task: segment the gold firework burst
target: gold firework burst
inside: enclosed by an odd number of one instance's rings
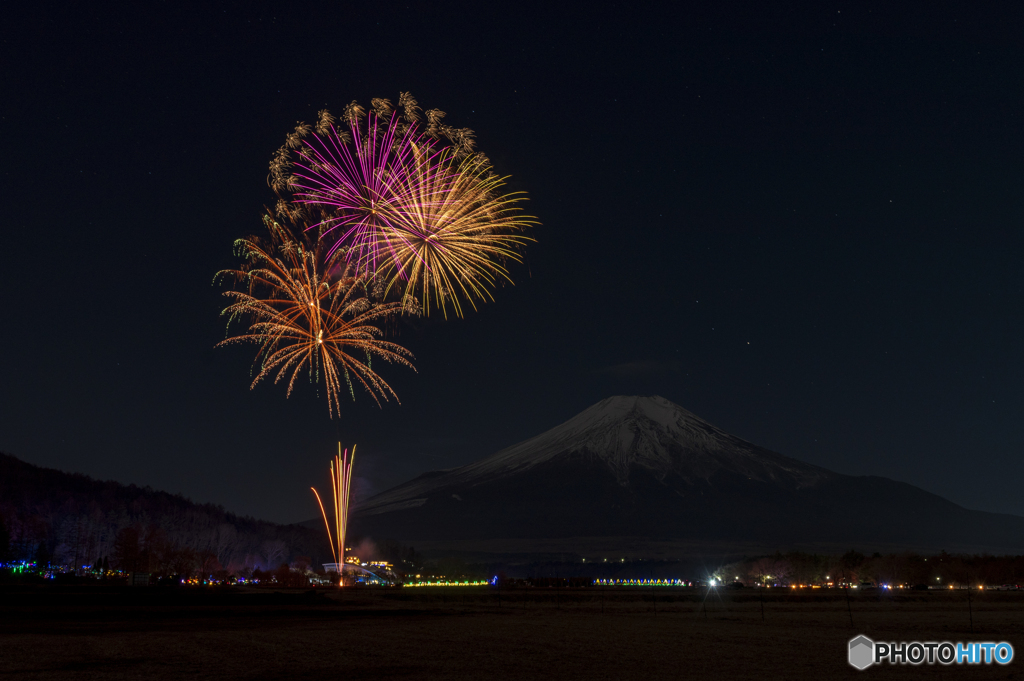
[[[500,193],[507,179],[494,175],[485,156],[477,154],[460,159],[455,151],[446,150],[435,157],[422,152],[411,164],[412,168],[396,191],[396,200],[389,202],[388,229],[383,232],[390,255],[380,272],[390,290],[400,289],[404,298],[412,297],[421,301],[424,314],[429,314],[431,307],[439,308],[446,317],[450,308],[456,316],[463,316],[463,300],[476,309],[476,303],[493,299],[492,290],[502,280],[512,282],[503,262],[520,260],[519,249],[532,239],[521,234],[526,228],[537,223],[533,217],[521,214],[518,204],[526,199],[522,193]]]
[[[340,411],[339,395],[344,384],[354,399],[354,383],[360,384],[380,405],[380,398],[397,397],[393,390],[371,367],[373,357],[412,368],[410,351],[396,344],[382,340],[380,324],[403,311],[402,303],[380,303],[367,288],[365,279],[353,274],[339,250],[332,255],[320,239],[311,239],[266,215],[263,220],[270,234],[269,238],[250,237],[236,241],[236,254],[245,261],[240,269],[220,271],[215,279],[234,279],[240,290],[224,291],[232,301],[221,314],[228,317],[228,331],[234,321],[247,320],[246,332],[231,336],[217,345],[252,343],[259,345],[256,360],[259,370],[250,387],[273,374],[275,383],[287,378],[287,396],[291,394],[299,375],[308,371],[311,382],[324,384],[331,416]]]

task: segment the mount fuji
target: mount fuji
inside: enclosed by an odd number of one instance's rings
[[[353,510],[353,531],[366,535],[411,541],[618,537],[698,542],[740,542],[783,545],[814,544],[898,545],[924,549],[1015,551],[1024,550],[1024,517],[969,510],[914,486],[880,477],[843,475],[762,448],[727,433],[662,397],[617,396],[605,399],[553,429],[464,467],[427,473],[366,500]]]

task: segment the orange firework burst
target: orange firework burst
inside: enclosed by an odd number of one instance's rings
[[[252,389],[263,379],[273,374],[275,384],[287,377],[289,397],[299,375],[308,370],[311,383],[324,382],[331,416],[340,411],[339,395],[343,381],[354,400],[353,382],[358,382],[380,404],[380,398],[397,397],[392,389],[371,367],[373,357],[412,368],[410,352],[397,344],[381,340],[380,322],[410,309],[399,303],[381,303],[374,291],[368,291],[364,278],[354,275],[339,252],[330,255],[322,240],[297,237],[293,231],[268,215],[263,219],[271,238],[248,237],[235,242],[236,253],[246,261],[240,269],[219,271],[217,277],[233,278],[243,290],[231,290],[223,293],[234,301],[221,312],[228,318],[228,330],[236,320],[245,319],[249,322],[246,332],[230,337],[218,344],[253,343],[260,345],[256,360],[260,368],[252,383]]]

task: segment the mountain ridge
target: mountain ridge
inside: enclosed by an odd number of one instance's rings
[[[615,396],[602,401],[552,429],[463,467],[427,473],[363,501],[353,509],[353,528],[358,532],[410,541],[503,537],[642,536],[678,539],[798,542],[834,540],[900,542],[949,548],[962,540],[944,538],[948,531],[974,534],[972,545],[1019,549],[1024,545],[1024,517],[969,510],[930,492],[878,476],[847,476],[768,450],[729,434],[662,397]]]
[[[12,549],[17,559],[30,559],[41,553],[48,555],[55,563],[71,563],[74,556],[81,554],[91,559],[113,554],[118,532],[130,526],[158,530],[164,540],[175,546],[190,549],[198,555],[212,556],[225,567],[236,569],[254,565],[275,568],[299,555],[321,558],[330,551],[320,532],[298,525],[285,525],[234,514],[215,504],[194,502],[179,494],[111,481],[34,465],[0,452],[0,513],[10,533]]]

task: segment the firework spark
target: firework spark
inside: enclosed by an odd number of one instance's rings
[[[256,360],[260,368],[250,387],[273,374],[275,383],[287,378],[289,397],[300,374],[308,370],[310,382],[324,383],[330,416],[340,412],[339,396],[343,382],[354,400],[353,383],[359,383],[380,405],[380,398],[397,397],[392,389],[371,367],[373,357],[412,368],[410,352],[397,344],[381,340],[380,324],[403,311],[402,304],[375,302],[379,297],[367,290],[365,279],[352,272],[338,252],[331,254],[321,240],[311,240],[305,232],[298,238],[293,230],[268,215],[264,219],[271,238],[250,237],[236,241],[236,253],[246,261],[240,269],[220,271],[214,281],[222,277],[236,280],[243,290],[230,290],[223,293],[233,301],[221,313],[228,317],[229,334],[233,322],[244,319],[250,322],[246,332],[230,337],[218,344],[253,343],[260,345]]]
[[[347,449],[343,453],[339,442],[339,453],[332,462],[330,468],[332,487],[332,496],[334,504],[334,525],[335,531],[332,536],[330,523],[320,496],[315,488],[311,488],[315,495],[324,520],[332,552],[340,574],[342,573],[344,562],[345,541],[347,532],[352,469],[354,464],[356,445],[352,449],[351,458]]]

